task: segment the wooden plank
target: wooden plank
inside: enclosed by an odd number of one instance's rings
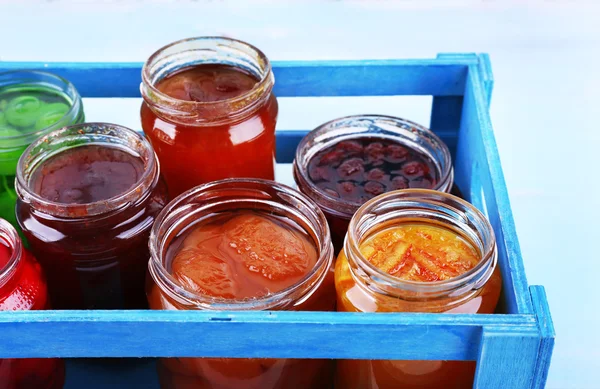
[[[540,342],[539,333],[535,331],[522,332],[519,328],[503,327],[488,327],[483,330],[480,350],[475,377],[474,389],[527,389],[531,387],[535,368],[538,349]]]
[[[534,311],[537,317],[537,322],[541,337],[541,343],[538,352],[536,368],[534,374],[534,380],[532,385],[532,389],[541,389],[545,388],[555,341],[555,332],[545,291],[542,286],[531,286],[530,289]]]
[[[334,61],[292,61],[274,62],[273,66],[276,82],[274,92],[278,97],[323,96],[381,96],[404,95],[433,95],[440,96],[459,95],[463,93],[468,66],[477,62],[472,58],[413,60]],[[68,79],[75,85],[82,97],[140,97],[141,68],[143,63],[53,63],[31,62],[0,62],[0,71],[27,69],[50,71]]]
[[[39,357],[143,357],[174,356],[308,358],[418,359],[473,360],[477,358],[481,329],[490,326],[525,332],[538,332],[534,315],[468,315],[403,313],[395,314],[378,313],[374,314],[326,312],[243,312],[173,311],[33,311],[29,312],[0,312],[0,330],[3,340],[0,344],[0,358]]]

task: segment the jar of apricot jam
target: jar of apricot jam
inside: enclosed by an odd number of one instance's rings
[[[367,201],[385,192],[410,188],[432,189],[450,193],[453,183],[453,169],[449,149],[439,137],[427,128],[401,118],[376,115],[359,115],[339,118],[319,126],[304,137],[297,148],[293,169],[295,182],[300,190],[318,204],[324,212],[328,220],[336,253],[341,250],[350,219],[359,207]]]
[[[0,219],[0,311],[33,310],[50,309],[46,281],[41,267],[32,254],[24,248],[16,230],[5,219]],[[0,359],[0,389],[13,389],[17,388],[32,389],[59,389],[63,387],[65,375],[63,360],[57,359]]]
[[[132,130],[117,125],[102,123],[86,123],[54,131],[32,143],[22,156],[17,167],[17,218],[36,256],[46,271],[53,306],[58,309],[103,309],[142,308],[147,306],[144,290],[146,269],[149,256],[147,244],[154,219],[167,202],[166,187],[159,178],[159,165],[152,147],[144,137]]]
[[[273,179],[275,163],[275,127],[279,106],[273,93],[274,78],[269,60],[259,49],[247,43],[232,39],[216,37],[198,37],[175,42],[160,49],[149,58],[143,67],[141,91],[144,101],[141,108],[142,127],[156,150],[171,199],[194,186],[216,180],[237,177]]]
[[[335,311],[335,289],[333,283],[333,250],[325,217],[316,204],[295,190],[268,180],[250,179],[229,179],[203,185],[186,192],[171,202],[160,214],[152,230],[150,241],[151,256],[147,292],[150,309],[185,310],[280,310]],[[331,389],[333,382],[333,360],[210,358],[164,358],[159,361],[158,372],[162,389],[212,388],[227,389]]]
[[[497,252],[494,234],[491,226],[483,214],[470,204],[456,196],[431,190],[409,189],[386,193],[366,202],[356,213],[350,223],[344,246],[336,262],[335,277],[338,311],[361,312],[493,313],[500,295],[501,278],[497,263]],[[468,389],[472,388],[475,369],[475,361],[385,360],[340,360],[337,365],[336,388],[345,389],[430,389]],[[422,341],[427,342],[426,333]]]
[[[18,228],[15,216],[15,206],[17,197],[14,189],[17,161],[27,146],[42,135],[67,125],[84,122],[84,114],[81,99],[76,89],[69,81],[50,73],[35,71],[11,71],[0,73],[0,217],[5,219]]]

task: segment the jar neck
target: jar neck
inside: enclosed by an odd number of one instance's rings
[[[452,195],[436,191],[411,189],[386,193],[364,204],[357,212],[351,220],[344,244],[344,249],[348,260],[350,271],[354,279],[373,293],[411,301],[422,301],[436,299],[463,299],[482,288],[490,278],[497,265],[497,251],[493,229],[483,214],[470,204]],[[389,226],[397,225],[403,223],[418,223],[434,225],[451,230],[471,244],[481,259],[475,267],[456,277],[446,280],[430,282],[420,282],[403,280],[385,273],[372,264],[361,254],[360,245],[367,238]]]
[[[28,132],[24,132],[20,135],[7,137],[0,137],[0,160],[14,158],[13,151],[23,148],[42,136],[48,133],[69,125],[84,122],[84,113],[82,101],[80,96],[73,84],[61,77],[50,73],[38,71],[11,71],[0,73],[0,88],[3,92],[10,91],[24,91],[41,90],[53,93],[62,96],[70,106],[69,110],[56,122],[50,126],[34,131]],[[6,159],[1,155],[7,154]]]
[[[152,278],[162,292],[184,309],[213,310],[281,310],[290,309],[304,301],[314,293],[322,283],[333,263],[333,248],[326,219],[319,207],[300,193],[291,188],[268,180],[252,179],[228,179],[202,185],[183,193],[162,210],[156,220],[151,232],[149,244],[151,259],[149,263],[149,271]],[[261,297],[241,300],[212,297],[185,289],[170,273],[167,252],[170,245],[185,229],[199,220],[222,212],[241,211],[247,209],[287,218],[305,230],[317,248],[318,258],[314,267],[304,278],[286,289]]]
[[[342,141],[364,138],[387,140],[397,142],[426,156],[432,161],[436,171],[437,180],[436,184],[432,189],[443,192],[450,192],[453,184],[453,169],[450,151],[443,141],[432,131],[416,123],[400,118],[381,115],[357,115],[339,118],[323,124],[313,130],[302,139],[296,151],[293,169],[295,181],[302,192],[306,194],[330,214],[349,220],[360,207],[360,203],[342,199],[332,196],[320,188],[310,179],[309,170],[309,164],[311,160],[317,153]]]
[[[118,125],[103,123],[83,123],[83,124],[66,127],[48,134],[30,145],[22,155],[17,166],[16,184],[15,188],[20,202],[29,205],[34,212],[53,217],[77,220],[86,220],[90,217],[94,217],[99,220],[143,203],[150,195],[157,184],[159,179],[159,163],[151,145],[144,137],[132,130]],[[41,197],[33,188],[34,183],[32,179],[33,173],[51,158],[62,152],[78,147],[91,145],[117,148],[137,157],[143,162],[144,170],[139,180],[129,189],[125,192],[109,199],[85,204],[75,204],[54,202]]]
[[[11,252],[8,262],[2,267],[0,267],[0,291],[6,287],[9,282],[15,275],[22,257],[24,250],[21,240],[18,235],[17,231],[5,219],[0,219],[0,244],[4,244],[7,245]],[[4,293],[0,292],[0,298]]]
[[[151,56],[143,66],[142,73],[141,94],[148,107],[158,116],[170,122],[193,126],[213,126],[229,124],[241,121],[254,113],[268,102],[274,83],[274,78],[269,60],[259,49],[247,43],[232,39],[220,37],[198,37],[175,42],[160,49]],[[252,75],[259,80],[252,90],[234,98],[213,102],[198,102],[175,99],[157,89],[157,84],[163,79],[180,70],[202,64],[221,64],[239,68]]]

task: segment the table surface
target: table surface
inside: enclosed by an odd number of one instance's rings
[[[600,9],[591,1],[532,0],[528,2],[492,1],[441,1],[355,2],[333,1],[296,3],[260,1],[255,3],[224,1],[119,1],[76,4],[58,1],[0,2],[0,61],[143,61],[161,45],[186,37],[204,35],[227,35],[253,42],[273,60],[329,59],[428,58],[439,52],[488,52],[491,56],[495,79],[491,113],[530,285],[545,285],[555,324],[557,339],[547,387],[551,389],[595,389],[600,373],[600,348],[597,277],[600,272],[600,257],[594,243],[598,236],[597,220],[600,216],[600,185],[592,173],[593,166],[600,166],[600,134],[592,117],[598,110],[600,83]],[[344,99],[301,99],[298,103],[282,98],[280,128],[311,128],[331,118],[346,114],[366,112],[392,114],[428,124],[431,98]],[[113,121],[138,129],[138,99],[112,101],[96,99],[85,102],[88,120]]]

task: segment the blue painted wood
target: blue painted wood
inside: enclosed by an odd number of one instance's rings
[[[171,356],[252,357],[363,358],[376,359],[437,359],[460,360],[476,358],[482,327],[499,326],[537,334],[538,328],[533,315],[442,315],[409,313],[379,314],[325,312],[204,312],[127,311],[40,311],[36,312],[0,312],[0,332],[4,335],[0,346],[0,357],[21,357],[25,352],[28,357],[144,357]],[[428,328],[426,348],[422,339],[424,328]],[[235,342],[230,338],[235,333]]]
[[[462,59],[440,60],[388,60],[366,61],[317,61],[305,62],[293,61],[272,63],[276,81],[274,92],[278,97],[323,96],[382,96],[405,95],[434,95],[439,96],[462,95],[469,64],[478,63],[471,57]],[[75,85],[82,97],[140,97],[141,68],[143,63],[36,63],[0,62],[0,71],[23,69],[48,70],[68,79]]]
[[[537,317],[537,323],[540,331],[541,341],[537,357],[537,364],[533,379],[532,389],[542,389],[545,387],[555,341],[555,332],[545,291],[543,287],[539,286],[531,286],[530,289],[534,311]]]
[[[117,359],[71,359],[66,361],[66,381],[63,389],[160,389],[156,371],[156,359],[136,358],[127,359],[119,358]]]

